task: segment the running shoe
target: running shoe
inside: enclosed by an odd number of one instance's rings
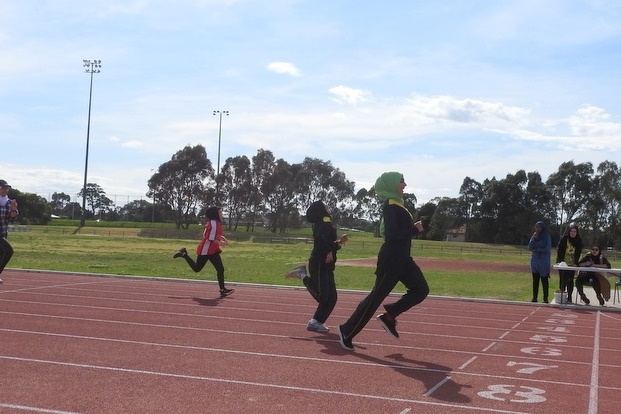
[[[187,251],[185,247],[183,247],[177,251],[173,256],[173,258],[176,258],[181,257],[187,255]]]
[[[396,321],[393,317],[386,313],[383,313],[379,315],[378,314],[377,319],[381,326],[392,336],[399,339],[399,335],[396,329]]]
[[[292,270],[285,274],[285,277],[292,278],[296,278],[302,280],[307,276],[306,266],[301,266]]]
[[[349,351],[353,351],[355,349],[353,344],[352,343],[351,339],[346,339],[343,334],[341,330],[341,325],[337,325],[337,326],[336,330],[339,337],[339,341],[342,348]]]
[[[220,293],[221,297],[224,297],[229,295],[233,293],[234,291],[234,289],[233,289],[224,288],[220,290]]]
[[[307,325],[307,329],[308,331],[321,332],[328,332],[329,330],[328,326],[315,320],[316,319],[310,319]]]

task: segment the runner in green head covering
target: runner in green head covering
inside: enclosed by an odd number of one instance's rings
[[[398,194],[398,187],[400,182],[404,179],[402,174],[398,172],[385,172],[377,179],[374,187],[378,198],[383,201],[391,199],[403,204],[404,202],[402,194]]]
[[[382,218],[380,222],[380,233],[385,238],[377,257],[377,263],[375,272],[376,278],[374,286],[369,295],[360,302],[351,316],[344,324],[338,325],[336,330],[342,347],[349,351],[354,351],[352,340],[363,328],[399,281],[407,288],[407,292],[395,302],[383,304],[386,311],[377,316],[378,323],[394,338],[400,337],[396,328],[396,318],[401,314],[424,300],[429,293],[429,287],[422,272],[411,256],[412,238],[424,230],[421,220],[414,222],[412,215],[404,205],[404,190],[407,185],[402,174],[397,172],[386,172],[377,179],[374,187],[376,195],[382,202]]]
[[[405,209],[403,195],[398,190],[399,185],[404,179],[403,175],[398,172],[385,172],[377,179],[374,187],[378,198],[383,201],[391,200]],[[385,230],[385,225],[383,217],[380,219],[379,232],[381,236],[384,236]]]

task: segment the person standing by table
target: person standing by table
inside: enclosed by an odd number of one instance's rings
[[[11,187],[5,180],[0,179],[0,275],[12,257],[14,251],[7,239],[9,223],[14,222],[19,214],[17,202],[15,199],[10,199],[8,195]],[[3,284],[2,279],[0,279],[0,284]]]
[[[538,297],[539,285],[540,281],[543,288],[543,299],[544,303],[549,303],[549,285],[551,254],[551,237],[544,222],[539,220],[534,226],[534,231],[528,243],[528,249],[531,251],[530,266],[532,274],[532,283],[533,293],[532,302],[538,302]]]
[[[429,287],[421,270],[411,256],[412,238],[424,229],[420,221],[414,222],[412,215],[405,207],[403,198],[405,183],[403,175],[398,172],[386,172],[377,179],[374,187],[377,197],[383,201],[382,218],[380,222],[380,232],[385,238],[378,254],[377,264],[375,272],[376,278],[374,286],[370,293],[361,301],[353,313],[345,323],[337,326],[337,332],[341,346],[346,350],[353,351],[354,347],[352,340],[364,327],[384,300],[400,280],[408,290],[398,301],[384,305],[385,312],[377,316],[378,323],[391,335],[396,338],[400,337],[396,329],[396,318],[402,313],[423,301],[429,293]]]
[[[590,280],[592,280],[592,285],[600,305],[604,306],[603,290],[607,288],[608,293],[607,297],[609,298],[610,284],[601,273],[593,272],[581,271],[576,279],[576,288],[582,300],[587,306],[591,303],[584,293],[583,286],[585,284]],[[599,245],[595,244],[591,247],[590,253],[584,256],[578,263],[578,267],[594,267],[598,268],[609,269],[612,267],[610,262],[602,253]],[[601,286],[607,283],[607,286]]]
[[[583,247],[583,243],[580,235],[578,226],[572,222],[560,240],[557,249],[557,253],[556,264],[564,262],[569,266],[577,266],[581,256]],[[574,280],[575,270],[564,270],[558,269],[560,282],[559,287],[561,291],[567,291],[567,303],[572,303],[572,298],[574,287]]]

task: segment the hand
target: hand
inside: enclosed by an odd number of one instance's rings
[[[12,199],[11,201],[10,199],[10,209],[14,211],[16,211],[18,206],[16,200]]]
[[[221,246],[225,246],[228,245],[228,241],[224,236],[220,236],[219,243]]]
[[[346,243],[348,242],[349,238],[347,234],[344,234],[340,237],[339,244],[342,246]]]
[[[325,263],[330,263],[334,261],[332,252],[329,252],[326,256]]]
[[[419,220],[412,225],[417,228],[419,232],[422,232],[424,229],[424,225],[423,227],[422,221]]]

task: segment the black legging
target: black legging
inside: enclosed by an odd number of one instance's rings
[[[348,320],[341,327],[341,332],[345,338],[350,340],[361,331],[384,300],[400,280],[406,286],[407,292],[396,302],[384,305],[384,307],[388,314],[394,318],[421,302],[426,298],[429,293],[429,288],[421,269],[411,258],[401,272],[392,274],[386,273],[377,274],[375,284],[372,290],[365,299],[363,299]]]
[[[567,297],[571,300],[574,288],[574,279],[575,271],[571,270],[559,270],[559,275],[560,283],[559,287],[561,291],[567,291]]]
[[[319,303],[314,314],[313,318],[322,324],[325,323],[332,312],[337,302],[337,293],[332,266],[311,258],[309,261],[309,277],[304,278],[303,281],[307,289],[313,297]]]
[[[14,252],[13,248],[5,237],[0,237],[0,273],[1,273],[10,260]]]
[[[225,289],[224,278],[224,268],[220,252],[212,255],[198,255],[196,262],[188,255],[186,254],[183,256],[187,262],[194,272],[199,272],[203,269],[207,262],[211,262],[217,273],[217,278],[219,285],[220,289]]]
[[[549,293],[549,276],[542,276],[538,273],[532,273],[533,287],[533,297],[532,302],[537,302],[538,298],[539,285],[539,281],[541,280],[541,284],[543,288],[543,299],[545,303],[548,303]]]
[[[586,302],[589,300],[584,293],[583,285],[590,283],[592,286],[598,300],[601,302],[603,301],[600,282],[595,273],[591,274],[588,272],[583,272],[581,271],[578,275],[576,279],[576,288],[582,300]]]

